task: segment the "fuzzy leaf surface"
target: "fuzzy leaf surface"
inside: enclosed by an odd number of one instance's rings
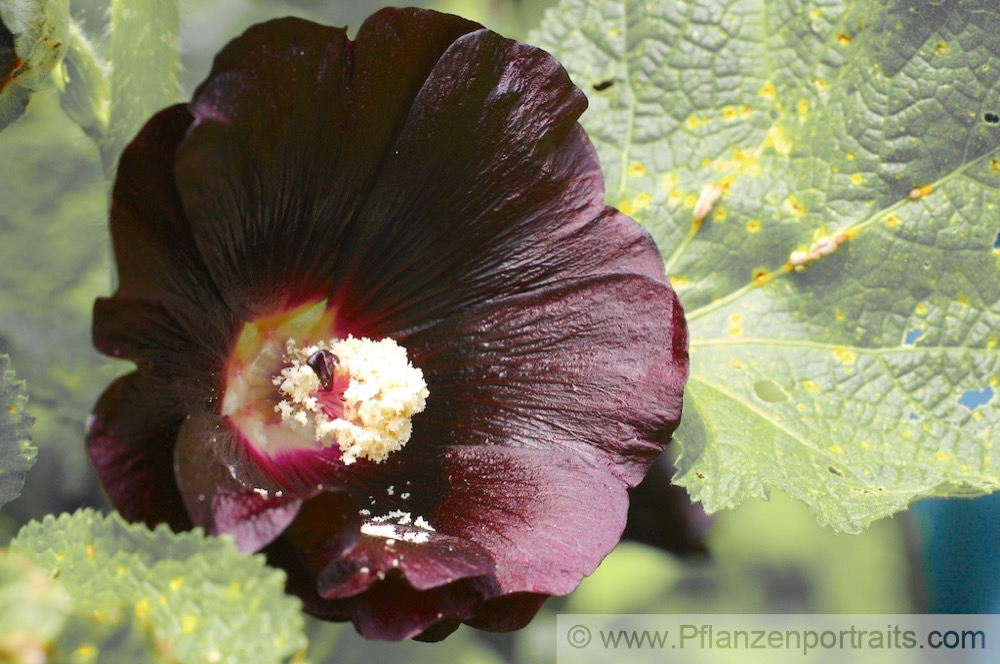
[[[922,497],[979,495],[1000,489],[998,378],[1000,374],[1000,214],[1000,10],[988,2],[705,1],[563,0],[530,39],[561,59],[592,102],[582,122],[597,146],[607,178],[609,202],[635,217],[654,235],[687,314],[691,336],[691,370],[679,440],[678,481],[711,512],[733,506],[777,488],[809,504],[820,523],[852,533]],[[698,199],[711,204],[700,223]]]
[[[27,431],[34,420],[23,410],[27,401],[23,381],[19,381],[9,366],[9,358],[5,355],[0,355],[0,507],[19,496],[23,485],[25,472],[33,465],[37,454],[36,448],[32,444]]]
[[[71,594],[74,614],[94,618],[110,628],[121,628],[131,635],[131,622],[144,634],[152,650],[172,661],[249,662],[281,662],[305,647],[304,624],[299,600],[284,594],[285,574],[265,566],[262,557],[240,555],[228,539],[206,537],[199,531],[176,534],[163,525],[152,531],[141,525],[128,524],[116,514],[104,516],[88,509],[70,515],[52,516],[25,526],[11,544],[11,551],[28,556]],[[134,650],[135,638],[125,640]]]

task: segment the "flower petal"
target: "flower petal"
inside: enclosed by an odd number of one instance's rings
[[[326,619],[351,620],[362,634],[376,638],[411,638],[429,630],[424,638],[433,639],[456,618],[483,628],[504,631],[522,626],[534,615],[546,595],[570,593],[582,577],[592,572],[617,541],[624,524],[626,493],[620,482],[603,469],[588,465],[571,455],[528,449],[452,447],[403,451],[366,473],[353,473],[351,491],[359,503],[368,495],[376,499],[370,514],[403,512],[426,519],[434,529],[424,543],[408,542],[399,537],[392,546],[363,532],[358,547],[327,568],[325,575],[336,573],[337,585],[330,586],[330,577],[315,573],[315,560],[302,555],[297,537],[285,534],[266,550],[271,561],[290,572],[290,590],[302,598],[308,611]],[[495,566],[491,574],[458,579],[463,568],[454,566],[464,559],[464,573],[474,574],[479,563],[469,555],[484,550]],[[439,543],[463,548],[442,561]],[[383,575],[361,572],[360,561],[377,564]],[[321,519],[303,530],[314,533],[325,529]]]
[[[184,106],[178,105],[157,113],[122,153],[112,197],[111,228],[119,281],[115,297],[98,299],[95,306],[94,337],[98,349],[112,356],[126,358],[143,365],[154,365],[158,374],[185,378],[190,384],[200,382],[224,361],[225,353],[238,332],[239,322],[225,307],[196,246],[174,182],[173,163],[177,146],[183,139],[193,119]]]
[[[495,575],[503,593],[526,592],[562,595],[571,591],[583,576],[591,572],[617,541],[625,524],[626,492],[621,483],[602,468],[584,463],[578,456],[549,450],[518,449],[495,446],[456,446],[446,447],[405,448],[367,474],[351,473],[351,488],[356,497],[372,496],[376,501],[370,510],[373,516],[403,511],[414,520],[420,515],[434,530],[427,542],[433,542],[435,533],[465,540],[485,549],[495,562]],[[406,577],[407,573],[404,561],[399,568]]]
[[[415,418],[412,445],[502,445],[541,450],[559,450],[584,457],[607,468],[629,486],[638,484],[680,420],[682,388],[687,374],[687,332],[676,297],[666,285],[641,277],[600,277],[528,296],[505,298],[405,340],[414,363],[422,369],[431,395],[425,412]]]
[[[212,456],[210,443],[203,437],[206,428],[197,425],[198,419],[187,418],[180,427],[174,451],[173,464],[177,484],[191,520],[210,534],[217,535],[227,534],[233,537],[237,549],[243,552],[255,552],[267,545],[283,532],[296,516],[302,503],[301,497],[249,487],[238,481],[236,472]]]
[[[110,222],[119,282],[118,295],[131,299],[143,299],[174,306],[182,302],[204,312],[218,308],[221,301],[195,243],[174,180],[174,161],[177,148],[187,134],[193,118],[184,105],[174,105],[154,115],[126,148],[121,156],[112,195]]]
[[[390,336],[443,319],[502,294],[517,293],[554,279],[567,278],[562,241],[603,211],[603,180],[593,148],[576,122],[587,102],[560,65],[545,52],[482,30],[460,37],[448,50],[428,78],[357,222],[358,232],[347,237],[349,258],[338,294],[338,310],[356,327]],[[592,250],[568,262],[587,266],[587,257],[599,253]],[[647,241],[650,254],[656,249]]]
[[[233,425],[229,418],[202,410],[191,413],[182,431],[185,448],[177,453],[187,459],[185,465],[179,468],[179,479],[187,494],[187,487],[195,488],[210,482],[217,476],[233,489],[238,486],[250,492],[274,494],[289,500],[295,498],[308,499],[323,491],[340,490],[345,485],[340,476],[344,467],[340,460],[340,448],[333,447],[294,451],[280,454],[275,458],[256,450]],[[202,478],[194,477],[189,481],[182,476],[189,470],[193,476],[200,474],[199,464],[213,467],[211,474]],[[283,426],[275,425],[269,429],[269,436],[295,435]],[[191,494],[205,493],[200,489]]]
[[[164,521],[177,531],[190,529],[192,525],[173,478],[173,450],[175,437],[184,417],[170,391],[158,381],[140,372],[135,372],[118,379],[101,396],[87,425],[87,450],[96,473],[112,503],[127,520],[144,522],[151,527]]]
[[[173,386],[177,400],[189,406],[200,404],[203,409],[220,395],[220,368],[224,365],[228,343],[227,329],[237,327],[237,322],[223,312],[216,311],[211,316],[183,306],[168,307],[146,300],[134,300],[117,295],[110,298],[99,298],[95,301],[93,331],[95,346],[102,352],[113,357],[129,359]]]
[[[313,509],[311,514],[300,515],[286,536],[302,556],[304,564],[316,572],[318,594],[327,599],[338,599],[358,595],[385,578],[403,578],[411,588],[425,590],[449,584],[457,580],[491,574],[494,569],[493,559],[483,548],[471,541],[421,529],[414,526],[377,524],[393,531],[393,536],[378,536],[370,534],[373,530],[371,520],[359,519],[356,506],[354,516],[361,534],[350,550],[331,555],[336,548],[328,544],[321,549],[321,556],[307,555],[306,551],[320,549],[302,542],[304,537],[315,537],[319,533],[329,533],[328,537],[335,542],[343,538],[329,510],[320,511]]]
[[[177,175],[185,205],[200,247],[229,305],[247,319],[310,299],[327,296],[339,261],[347,227],[366,200],[412,100],[439,57],[457,37],[479,26],[457,17],[412,9],[379,11],[364,23],[352,45],[343,31],[288,17],[253,27],[219,53],[208,79],[197,91],[190,108],[197,121],[178,156]]]
[[[288,575],[287,591],[302,599],[306,612],[325,620],[352,621],[359,632],[367,638],[398,640],[417,637],[426,632],[438,640],[445,637],[465,619],[473,614],[485,595],[496,593],[495,583],[487,580],[477,583],[472,580],[461,580],[448,585],[422,591],[415,590],[399,577],[390,577],[376,584],[367,592],[346,599],[330,600],[322,598],[316,590],[316,577],[303,566],[300,556],[285,537],[281,537],[265,550],[269,564],[284,569]]]
[[[548,595],[533,593],[512,593],[486,600],[478,607],[474,617],[466,622],[470,626],[480,629],[497,632],[505,632],[517,630],[526,626],[538,612]]]

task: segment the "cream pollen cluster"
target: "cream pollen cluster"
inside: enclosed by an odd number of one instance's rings
[[[343,340],[324,341],[299,349],[293,339],[287,340],[285,360],[289,364],[272,380],[284,398],[274,407],[285,422],[300,426],[313,426],[316,440],[328,446],[338,445],[342,453],[341,461],[347,466],[364,457],[379,464],[404,446],[411,436],[413,415],[423,411],[429,393],[421,371],[409,362],[405,349],[389,338],[377,341],[349,336]]]

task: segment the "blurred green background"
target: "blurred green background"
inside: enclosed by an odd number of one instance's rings
[[[27,476],[24,493],[0,513],[0,536],[6,540],[27,520],[84,506],[108,508],[86,462],[81,440],[88,411],[103,388],[129,366],[100,358],[90,346],[90,313],[94,297],[110,292],[109,242],[106,231],[106,190],[95,145],[61,113],[54,91],[35,96],[25,117],[0,135],[0,353],[8,353],[19,376],[27,381],[31,412],[37,420],[31,434],[40,451],[37,464]],[[820,529],[805,508],[779,495],[718,516],[709,536],[710,557],[683,561],[638,544],[622,544],[571,597],[552,599],[529,628],[515,634],[495,635],[464,628],[441,644],[364,642],[348,627],[310,622],[310,661],[367,662],[389,660],[400,662],[547,662],[554,658],[554,625],[556,612],[626,613],[793,612],[906,613],[928,607],[924,585],[915,564],[920,548],[916,529],[908,515],[880,522],[858,537]],[[188,95],[207,72],[215,52],[254,22],[290,14],[356,30],[366,16],[384,4],[365,0],[190,0],[181,3],[183,88],[178,100]],[[467,16],[509,37],[524,39],[554,0],[426,0],[414,4]],[[106,34],[106,5],[92,0],[78,0],[73,12],[93,37]]]

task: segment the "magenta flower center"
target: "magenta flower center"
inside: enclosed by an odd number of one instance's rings
[[[246,324],[227,367],[227,384],[221,413],[229,417],[250,444],[273,458],[284,452],[338,447],[345,466],[363,458],[379,463],[406,444],[412,432],[411,418],[424,409],[428,391],[421,371],[410,364],[405,349],[389,338],[379,340],[334,336],[334,315],[320,302]]]

